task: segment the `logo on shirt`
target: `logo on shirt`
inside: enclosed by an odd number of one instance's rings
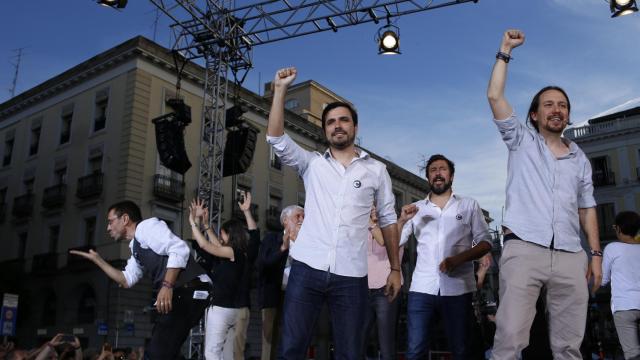
[[[463,218],[461,214],[457,214],[456,217],[456,219],[460,221],[461,219],[462,221],[462,217]]]
[[[361,181],[357,180],[356,179],[353,183],[354,188],[360,188],[362,184]]]

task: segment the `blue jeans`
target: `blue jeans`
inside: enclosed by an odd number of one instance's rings
[[[363,326],[367,304],[367,277],[350,277],[333,274],[328,271],[316,270],[299,261],[293,261],[284,299],[282,340],[278,359],[296,360],[306,359],[306,352],[311,340],[317,318],[323,304],[328,303],[332,327],[334,346],[334,355],[336,360],[351,359],[361,360],[362,341],[364,332]]]
[[[397,320],[399,300],[399,295],[390,303],[387,297],[384,293],[385,287],[378,289],[368,289],[369,299],[369,305],[366,313],[365,330],[366,328],[363,351],[366,352],[366,348],[368,337],[372,329],[374,324],[376,324],[375,333],[376,333],[380,350],[381,360],[387,360],[396,359],[396,338]]]
[[[429,328],[431,321],[436,313],[440,313],[444,326],[448,344],[454,360],[470,358],[469,335],[469,328],[472,305],[472,293],[455,296],[444,296],[413,292],[409,292],[407,307],[407,319],[408,341],[407,360],[422,359],[428,354],[430,337]]]

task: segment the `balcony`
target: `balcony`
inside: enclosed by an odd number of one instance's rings
[[[81,199],[86,199],[99,196],[102,192],[103,188],[103,172],[95,172],[94,173],[79,178],[76,192],[76,196]]]
[[[606,134],[634,131],[640,126],[640,118],[631,116],[629,117],[622,117],[596,123],[568,129],[564,132],[564,136],[574,141],[578,140],[578,142],[584,138],[599,136]]]
[[[23,218],[27,217],[31,215],[33,211],[35,197],[33,193],[28,193],[15,198],[12,211],[12,215],[17,218]]]
[[[41,275],[51,274],[55,272],[58,267],[57,263],[58,255],[57,253],[52,252],[42,254],[34,255],[31,269],[31,273]]]
[[[174,202],[179,202],[184,200],[184,182],[178,179],[169,176],[161,175],[154,175],[154,185],[153,192],[155,196],[160,198]]]
[[[65,184],[58,184],[44,189],[42,202],[42,206],[49,209],[60,207],[65,204],[67,185]]]
[[[593,172],[593,183],[594,187],[609,186],[615,185],[615,173],[611,171],[606,172],[602,171],[597,171]]]
[[[233,206],[233,212],[232,216],[233,218],[241,221],[244,223],[245,222],[245,218],[243,213],[237,205],[237,204]],[[257,222],[259,221],[258,206],[257,204],[251,204],[250,211],[255,221]]]
[[[274,231],[278,231],[283,229],[282,225],[280,221],[280,215],[282,210],[277,207],[271,206],[266,210],[266,225],[268,229]]]
[[[67,257],[67,268],[70,270],[82,270],[93,266],[93,263],[89,260],[81,256],[77,255],[69,254],[68,252]],[[88,246],[83,246],[71,248],[67,251],[76,250],[84,252],[89,252],[89,250],[95,250],[95,246],[86,245]]]

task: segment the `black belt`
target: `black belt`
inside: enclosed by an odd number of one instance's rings
[[[510,234],[505,234],[503,238],[503,243],[505,243],[510,240],[517,240],[526,241],[517,236],[515,233],[508,233]],[[566,250],[556,249],[554,247],[554,237],[553,237],[549,247],[542,245],[536,243],[530,242],[529,243],[548,249],[555,251],[567,252],[571,252]]]

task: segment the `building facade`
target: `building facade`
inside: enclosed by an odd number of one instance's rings
[[[131,289],[121,289],[90,262],[67,254],[70,249],[95,249],[114,266],[122,268],[130,254],[127,243],[112,241],[106,232],[106,210],[112,203],[126,199],[139,203],[144,217],[155,216],[167,222],[174,232],[186,239],[189,235],[187,202],[196,194],[204,69],[189,62],[183,72],[180,93],[176,94],[176,70],[172,56],[168,50],[142,37],[136,37],[98,55],[0,105],[0,229],[4,250],[0,255],[0,292],[19,294],[17,339],[26,347],[49,339],[59,332],[76,334],[86,347],[99,348],[105,339],[119,347],[143,346],[151,331],[151,312],[144,312],[152,303],[150,283],[146,280]],[[293,170],[281,165],[264,140],[270,100],[240,87],[238,101],[249,110],[241,117],[258,132],[252,164],[246,172],[223,180],[223,220],[242,215],[232,201],[235,187],[252,191],[254,204],[253,211],[261,231],[278,230],[280,209],[291,204],[304,204],[304,185]],[[186,153],[194,166],[183,176],[163,167],[159,160],[152,120],[172,111],[165,101],[178,96],[190,106],[193,122],[185,128]],[[286,111],[286,131],[306,149],[321,151],[325,148],[324,135],[315,118],[320,114],[315,106],[308,106],[308,114]],[[425,197],[428,187],[425,180],[372,153],[387,165],[396,195],[396,207]],[[249,355],[254,356],[260,352],[259,313],[254,311],[250,333]],[[325,94],[342,99],[313,81],[307,89],[310,104],[326,103]]]

